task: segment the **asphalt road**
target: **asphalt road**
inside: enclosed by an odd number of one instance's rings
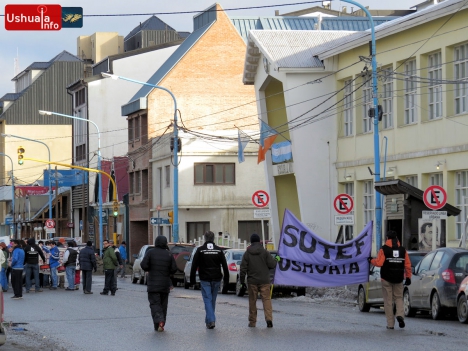
[[[274,328],[267,329],[261,308],[256,328],[247,328],[248,297],[239,298],[233,294],[218,296],[217,321],[215,330],[206,330],[204,322],[204,310],[200,292],[177,287],[170,295],[168,317],[165,333],[158,333],[154,331],[146,294],[146,286],[131,284],[129,278],[119,281],[119,289],[115,297],[98,295],[103,286],[103,276],[94,276],[93,281],[93,295],[83,295],[82,290],[71,292],[62,290],[25,294],[23,300],[10,300],[11,290],[5,294],[5,320],[16,324],[16,328],[27,329],[14,331],[10,327],[7,343],[1,350],[87,350],[108,350],[119,351],[160,349],[165,350],[308,350],[380,350],[466,350],[468,327],[453,319],[434,321],[428,315],[406,319],[407,327],[403,329],[387,330],[383,310],[373,310],[369,313],[361,313],[354,304],[295,298],[273,300]]]

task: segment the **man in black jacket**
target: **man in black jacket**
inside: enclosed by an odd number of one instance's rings
[[[221,248],[214,244],[214,233],[208,230],[204,235],[205,241],[204,245],[200,246],[197,250],[193,258],[190,277],[190,281],[193,286],[196,282],[196,276],[197,268],[199,274],[201,291],[205,306],[206,317],[205,318],[206,327],[209,329],[215,328],[215,320],[216,322],[215,312],[216,300],[220,284],[222,278],[226,287],[229,283],[229,273],[225,256]],[[220,271],[222,266],[224,274]]]
[[[79,253],[79,258],[80,268],[82,272],[82,276],[83,292],[85,294],[93,294],[91,290],[92,284],[92,272],[93,268],[96,273],[97,267],[95,253],[93,247],[93,243],[90,241],[88,241],[86,247],[82,249]]]
[[[29,293],[32,284],[31,279],[31,274],[34,273],[35,287],[35,291],[40,292],[44,291],[40,288],[39,267],[39,255],[45,263],[46,261],[45,257],[41,249],[35,242],[35,238],[31,238],[27,240],[27,244],[24,249],[25,253],[25,261],[26,289],[26,293]]]
[[[167,245],[167,239],[163,236],[158,236],[155,241],[155,247],[147,251],[140,265],[143,270],[148,273],[147,280],[147,289],[149,302],[154,325],[154,329],[160,332],[164,331],[167,313],[168,301],[168,297],[172,284],[170,275],[175,273],[177,270],[176,262]]]

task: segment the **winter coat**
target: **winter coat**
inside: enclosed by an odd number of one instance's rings
[[[190,277],[191,284],[196,284],[196,272],[198,267],[199,277],[201,281],[220,281],[224,277],[224,281],[225,285],[229,284],[229,273],[225,256],[221,248],[216,245],[212,242],[206,242],[198,248],[193,258]],[[224,275],[221,271],[221,266],[223,269]]]
[[[175,273],[177,270],[176,262],[171,252],[166,249],[167,245],[158,245],[153,249],[147,251],[140,265],[143,270],[149,272],[147,278],[147,291],[152,292],[169,293],[172,284],[170,275]]]
[[[267,250],[258,242],[254,242],[247,249],[243,256],[240,268],[240,282],[245,283],[245,277],[247,274],[247,280],[248,284],[255,285],[270,284],[270,270],[276,267],[277,262]]]
[[[377,267],[383,267],[385,273],[385,269],[384,265],[388,265],[389,263],[385,254],[384,250],[384,246],[387,246],[388,248],[392,248],[393,244],[391,239],[387,239],[384,245],[379,251],[377,258],[372,259],[370,263]],[[404,270],[404,276],[402,275],[398,282],[394,283],[398,283],[402,282],[405,276],[410,279],[412,275],[411,268],[411,262],[408,254],[405,249]],[[389,280],[394,280],[390,277],[387,277],[387,279],[384,279],[384,275],[382,275],[382,268],[381,270],[381,280],[387,280],[388,282],[392,282]],[[397,247],[400,248],[400,244],[397,240]]]
[[[127,259],[127,254],[126,247],[122,245],[119,248],[120,254],[123,261],[126,261]]]
[[[25,252],[22,248],[18,246],[13,250],[12,255],[11,268],[14,269],[24,269]]]
[[[78,249],[74,247],[69,247],[65,252],[63,259],[63,265],[66,267],[76,267],[77,260],[78,256]]]
[[[28,239],[26,247],[24,248],[25,254],[25,258],[24,263],[27,264],[39,264],[39,255],[44,263],[46,261],[45,257],[40,247],[36,244],[35,243],[35,239],[33,238],[29,238],[31,239]]]
[[[118,262],[117,257],[116,257],[114,248],[109,246],[109,247],[104,250],[103,262],[103,266],[104,270],[110,269],[114,269],[118,266]]]
[[[0,251],[0,271],[6,269],[5,267],[4,269],[4,264],[6,263],[7,265],[7,261],[5,256],[2,251],[1,253]]]
[[[5,261],[3,262],[1,266],[2,268],[3,269],[1,270],[9,268],[8,267],[8,263],[9,253],[7,249],[2,250],[3,252],[4,258],[5,256]]]
[[[80,251],[79,256],[79,261],[81,270],[90,270],[97,269],[96,260],[94,250],[92,246],[86,246]]]
[[[59,259],[60,261],[60,252],[57,246],[53,246],[50,251],[49,262],[49,266],[52,268],[58,267],[60,264]]]

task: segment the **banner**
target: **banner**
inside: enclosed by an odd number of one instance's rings
[[[321,287],[333,287],[368,282],[369,264],[367,260],[371,253],[373,221],[369,222],[361,233],[354,239],[344,244],[336,244],[325,240],[315,234],[296,218],[290,211],[286,208],[280,237],[278,254],[282,259],[277,265],[273,284],[296,286]]]

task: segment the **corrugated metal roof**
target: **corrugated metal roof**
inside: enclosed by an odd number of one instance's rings
[[[19,93],[9,93],[5,94],[1,99],[0,97],[0,101],[14,101],[18,99],[18,98],[22,96],[23,92]]]
[[[167,24],[156,16],[153,15],[153,16],[149,18],[145,21],[139,25],[134,28],[126,37],[125,35],[124,41],[126,41],[137,33],[143,30],[169,30],[176,31],[172,27]]]
[[[178,33],[180,38],[183,39],[187,38],[191,33],[192,32],[183,32],[179,31],[176,33]]]
[[[281,31],[273,30],[254,30],[250,32],[250,38],[274,66],[278,68],[314,68],[323,67],[322,61],[314,57],[316,53],[328,47],[330,41],[338,41],[345,42],[347,37],[354,33],[346,31],[293,31],[285,30]]]
[[[153,75],[147,82],[148,83],[154,85],[158,85],[161,80],[163,79],[191,48],[205,33],[211,26],[215,22],[211,22],[206,25],[196,30],[182,42],[180,46],[176,50],[163,64]],[[148,86],[143,86],[130,100],[129,102],[121,107],[122,116],[127,116],[141,109],[146,109],[146,96],[155,88]]]
[[[33,63],[24,70],[31,70],[35,69],[36,70],[40,70],[47,69],[51,64],[51,62],[35,62]]]
[[[65,50],[64,50],[48,62],[51,62],[49,63],[61,61],[74,62],[79,62],[83,61],[81,59]]]

